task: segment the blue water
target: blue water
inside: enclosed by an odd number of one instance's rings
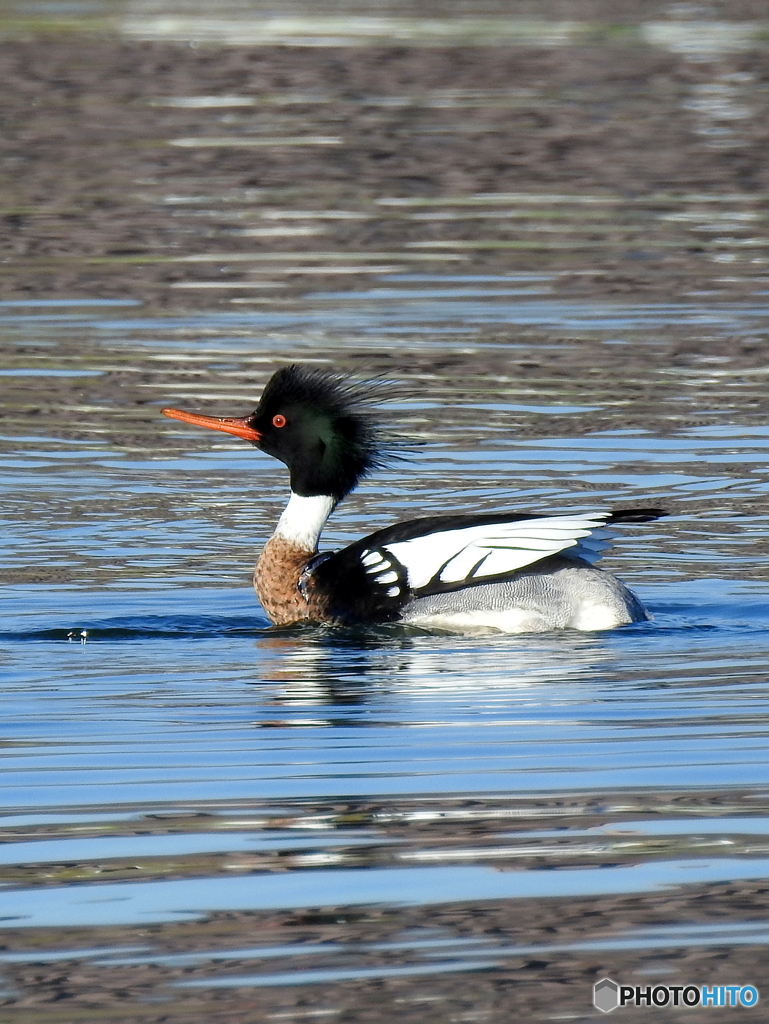
[[[358,1024],[487,1024],[588,1018],[593,981],[766,984],[769,787],[769,427],[766,398],[767,264],[758,154],[747,149],[766,113],[760,66],[767,26],[748,10],[675,4],[634,11],[545,4],[524,21],[522,6],[348,2],[331,20],[303,0],[210,6],[167,0],[20,2],[1,11],[9,94],[8,227],[0,308],[0,1006],[20,1024],[294,1024],[325,1018]],[[382,416],[414,441],[409,459],[383,468],[335,511],[322,543],[337,547],[397,519],[456,511],[551,511],[663,506],[666,519],[620,528],[604,561],[642,597],[651,620],[615,632],[461,636],[402,629],[271,628],[251,590],[251,566],[286,502],[286,470],[243,442],[162,418],[163,405],[230,416],[250,412],[272,371],[290,361],[399,382]],[[287,154],[321,171],[309,182],[280,172],[286,149],[197,148],[194,142],[257,142],[323,133],[340,144]],[[413,140],[413,155],[458,149],[431,184],[394,161],[368,162],[390,131]],[[522,49],[521,78],[473,88],[473,65],[501,38]],[[502,118],[523,127],[499,180],[468,150]],[[113,68],[75,66],[90,44],[57,40],[57,26],[123,34]],[[399,52],[416,40],[445,44],[448,27],[463,48],[454,83]],[[369,16],[367,43],[399,41],[390,78],[385,57],[340,52],[362,28],[353,15]],[[682,139],[680,154],[663,138],[659,168],[641,150],[651,111]],[[241,56],[267,36],[280,46],[286,77]],[[86,125],[82,152],[73,153],[69,133]],[[24,51],[37,20],[45,34]],[[292,47],[312,41],[313,62]],[[603,135],[613,119],[624,143]],[[603,167],[589,151],[608,143]]]
[[[14,312],[3,327],[16,399],[43,398],[48,379],[67,389],[117,373],[124,402],[60,392],[58,411],[40,423],[12,414],[3,430],[4,568],[10,579],[0,599],[4,741],[3,866],[26,865],[27,874],[0,893],[0,914],[7,929],[50,928],[50,949],[61,926],[132,926],[200,917],[216,912],[339,904],[436,903],[637,893],[769,876],[768,861],[749,837],[766,833],[763,796],[769,783],[768,588],[763,553],[769,532],[767,432],[750,372],[725,377],[721,364],[681,367],[656,355],[656,387],[645,388],[643,350],[656,351],[685,326],[748,332],[769,319],[769,307],[509,302],[490,287],[486,302],[427,300],[418,276],[404,275],[397,288],[356,294],[354,316],[343,293],[308,296],[297,313],[221,313],[105,320]],[[464,372],[425,376],[404,360],[405,394],[393,405],[392,420],[424,441],[414,460],[385,470],[342,507],[329,525],[327,543],[336,545],[397,518],[455,508],[569,509],[654,503],[670,508],[669,519],[624,529],[608,561],[636,590],[652,612],[652,621],[610,633],[456,637],[390,627],[356,631],[270,627],[250,590],[250,568],[285,499],[284,471],[251,448],[162,421],[158,407],[168,402],[235,413],[247,411],[282,354],[334,367],[354,341],[319,341],[316,331],[400,332],[391,343],[419,357],[426,348],[418,329],[448,320],[457,334],[429,343],[437,355],[471,347]],[[326,805],[398,807],[419,823],[467,798],[502,806],[538,799],[546,810],[514,831],[504,816],[493,839],[473,838],[460,814],[452,847],[433,846],[429,834],[388,835],[374,813],[351,833]],[[521,348],[509,349],[509,373],[488,375],[483,360],[500,347],[482,333],[490,323],[589,333],[544,347],[522,343],[544,366],[531,381],[515,372]],[[600,801],[602,828],[570,826],[566,845],[550,845],[562,800]],[[155,877],[108,882],[87,867],[127,861],[154,866]],[[315,973],[233,977],[221,984],[312,984]],[[455,971],[478,966],[460,957],[425,965],[420,954],[394,972]],[[237,857],[281,857],[285,874],[243,874]],[[602,342],[620,330],[634,332],[635,363]],[[163,880],[156,864],[180,859],[194,877]],[[45,344],[20,367],[15,349],[28,335]],[[74,354],[68,337],[76,325],[86,343]],[[575,367],[566,381],[548,350]],[[520,867],[535,848],[545,868]],[[483,963],[490,970],[504,951],[490,949]],[[642,800],[656,802],[653,818],[644,819]],[[367,967],[365,977],[386,976],[390,968]],[[444,294],[462,286],[454,273]]]

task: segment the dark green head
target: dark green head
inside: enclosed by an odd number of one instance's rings
[[[393,442],[387,440],[373,418],[372,407],[384,397],[380,382],[359,383],[326,371],[291,365],[278,370],[268,381],[257,407],[251,415],[238,419],[215,418],[171,410],[162,410],[174,418],[234,434],[252,442],[255,446],[284,463],[289,469],[292,492],[304,496],[329,495],[338,501],[351,491],[363,477],[395,455]]]

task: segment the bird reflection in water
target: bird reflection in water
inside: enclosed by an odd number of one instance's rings
[[[414,699],[441,694],[450,699],[472,693],[477,701],[485,692],[497,703],[507,694],[516,703],[536,695],[539,703],[545,695],[536,691],[568,682],[570,691],[581,681],[595,682],[596,675],[604,677],[615,659],[615,651],[602,637],[560,633],[547,635],[462,638],[419,633],[396,626],[357,631],[300,626],[268,631],[258,640],[260,677],[253,685],[273,687],[273,703],[375,704],[380,695],[397,693]]]

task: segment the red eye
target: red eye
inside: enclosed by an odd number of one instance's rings
[[[272,422],[273,426],[277,428],[281,428],[285,426],[287,421],[285,417],[281,414],[277,414],[273,417]]]

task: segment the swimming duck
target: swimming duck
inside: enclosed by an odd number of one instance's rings
[[[367,475],[399,454],[398,442],[380,428],[373,412],[380,395],[376,383],[357,382],[326,371],[291,365],[278,370],[268,382],[254,412],[241,418],[215,417],[168,408],[162,410],[166,416],[240,437],[289,467],[291,496],[256,564],[253,586],[268,616],[277,626],[303,621],[346,625],[396,622],[453,631],[531,632],[555,629],[604,630],[649,618],[639,599],[617,577],[592,566],[608,544],[600,528],[613,524],[651,521],[666,513],[648,508],[613,511],[582,511],[566,515],[512,512],[438,515],[395,523],[337,551],[318,553],[318,538],[333,508]]]

